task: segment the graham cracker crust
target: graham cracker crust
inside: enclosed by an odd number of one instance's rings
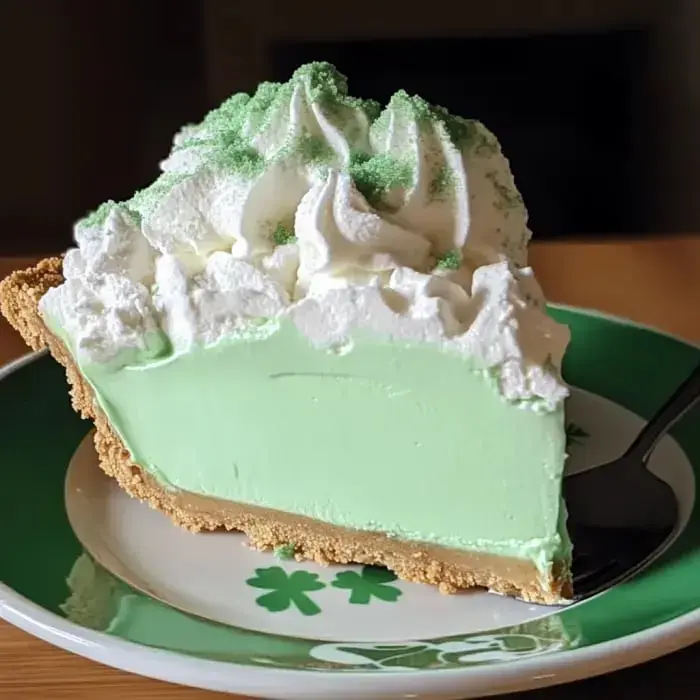
[[[129,494],[170,517],[176,525],[195,532],[222,528],[245,532],[253,547],[264,550],[292,544],[297,560],[311,560],[323,564],[338,563],[342,564],[355,563],[386,566],[404,580],[435,585],[444,593],[452,593],[460,589],[484,587],[498,593],[541,604],[560,604],[571,598],[572,590],[570,575],[564,563],[556,564],[548,580],[543,581],[534,564],[523,560],[397,540],[383,534],[345,529],[298,515],[181,492],[166,490],[152,477],[131,461],[129,453],[94,399],[92,389],[81,374],[63,343],[48,330],[38,311],[39,300],[47,290],[63,282],[61,257],[43,259],[36,267],[13,273],[0,283],[0,311],[34,351],[48,348],[51,354],[66,370],[73,408],[83,417],[95,423],[94,441],[101,468]]]

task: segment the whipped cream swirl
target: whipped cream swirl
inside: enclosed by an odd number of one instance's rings
[[[480,123],[457,117],[399,91],[382,111],[378,103],[348,97],[345,79],[329,64],[310,64],[299,69],[287,84],[263,83],[254,95],[236,94],[197,125],[185,127],[174,139],[172,152],[161,164],[163,175],[125,203],[108,202],[75,226],[76,247],[67,253],[64,264],[65,283],[47,292],[40,305],[45,316],[67,336],[81,361],[121,365],[166,351],[186,352],[195,345],[208,345],[229,337],[271,333],[287,317],[318,347],[349,351],[356,328],[406,342],[424,342],[477,359],[497,377],[504,397],[554,407],[568,394],[558,372],[569,332],[546,316],[542,294],[527,265],[527,214],[495,137]]]

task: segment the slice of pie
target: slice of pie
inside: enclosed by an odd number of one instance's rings
[[[527,214],[497,140],[481,123],[456,117],[400,90],[386,106],[348,96],[345,79],[331,65],[316,63],[301,67],[286,84],[262,83],[254,95],[238,94],[176,137],[157,181],[125,202],[107,202],[75,226],[76,248],[6,279],[0,287],[1,310],[34,350],[45,347],[67,368],[75,409],[96,423],[95,443],[102,468],[127,491],[192,530],[223,528],[245,532],[255,547],[292,549],[300,559],[385,565],[407,580],[436,584],[446,592],[477,586],[540,603],[559,603],[571,596],[570,551],[561,486],[565,458],[564,401],[568,392],[559,372],[569,332],[547,316],[541,291],[526,262]]]

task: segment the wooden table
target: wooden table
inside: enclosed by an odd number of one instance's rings
[[[658,327],[700,344],[700,236],[685,236],[671,239],[617,242],[597,244],[576,242],[533,244],[531,260],[549,300],[607,311]],[[202,700],[220,695],[174,686],[138,677],[104,667],[50,646],[0,621],[0,699],[10,700]],[[519,698],[532,700],[585,699],[600,693],[633,697],[637,700],[655,700],[667,693],[678,700],[697,699],[696,683],[700,658],[700,644],[636,668],[566,686],[507,696],[509,700]],[[0,318],[0,364],[27,351],[19,338]],[[14,269],[26,266],[31,259],[0,259],[0,278]]]

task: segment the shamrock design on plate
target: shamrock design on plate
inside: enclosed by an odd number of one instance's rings
[[[400,589],[389,584],[397,579],[397,575],[387,569],[371,566],[363,566],[361,573],[354,571],[346,571],[338,573],[331,584],[334,588],[351,590],[349,603],[367,605],[373,597],[386,602],[396,602],[403,593]]]
[[[245,581],[250,587],[271,591],[256,598],[256,604],[274,613],[296,608],[302,615],[309,616],[320,614],[321,609],[311,594],[329,587],[317,574],[301,570],[289,573],[279,566],[255,569],[255,576]],[[330,583],[330,587],[351,592],[346,600],[350,604],[366,605],[373,601],[392,603],[396,603],[403,593],[399,588],[390,584],[397,579],[397,575],[386,569],[373,566],[363,566],[360,572],[350,570],[340,571]]]
[[[307,571],[295,571],[289,574],[279,566],[255,569],[256,576],[247,580],[247,584],[255,588],[268,589],[270,592],[256,598],[256,603],[271,612],[280,612],[288,609],[293,605],[304,615],[310,616],[320,613],[321,609],[306,593],[324,589],[326,584],[318,580],[318,575]]]

